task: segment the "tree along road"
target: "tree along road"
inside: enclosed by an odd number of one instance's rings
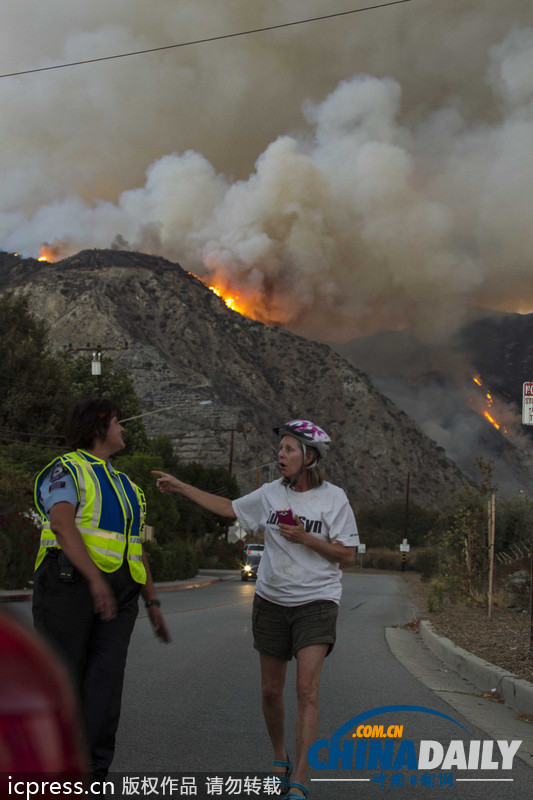
[[[403,726],[402,738],[367,745],[393,748],[393,759],[401,752],[402,764],[344,769],[338,760],[322,769],[310,769],[309,784],[312,800],[391,797],[400,798],[444,797],[524,800],[530,797],[533,771],[516,756],[511,769],[501,770],[502,755],[497,743],[483,745],[490,738],[508,740],[531,737],[531,726],[523,723],[490,737],[479,728],[467,702],[463,712],[429,689],[398,662],[388,647],[384,630],[413,620],[413,607],[401,576],[348,574],[343,577],[343,597],[339,614],[337,641],[333,654],[325,660],[321,686],[321,718],[319,739],[329,740],[340,727],[362,713],[369,712],[365,725]],[[236,578],[191,590],[161,592],[162,608],[173,639],[169,646],[157,642],[142,608],[130,646],[116,754],[112,772],[134,775],[206,774],[210,776],[236,774],[265,775],[270,769],[271,749],[262,718],[258,655],[252,646],[251,613],[254,585]],[[295,661],[289,665],[285,697],[288,753],[294,757],[295,697]],[[412,761],[413,753],[418,754],[422,741],[434,741],[433,756],[439,749],[452,763],[417,770]],[[406,706],[428,709],[431,713],[406,708],[374,715],[372,710],[390,706]],[[463,750],[471,760],[471,770],[454,767]],[[484,767],[478,769],[477,740],[486,751]],[[340,744],[347,750],[354,745],[351,726]],[[328,750],[324,745],[317,758],[327,762]],[[472,702],[472,689],[463,681],[465,695]],[[357,754],[367,740],[357,739]]]

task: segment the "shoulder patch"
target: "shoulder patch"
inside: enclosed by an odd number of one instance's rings
[[[52,467],[50,474],[50,480],[52,483],[58,480],[63,477],[69,473],[68,469],[60,462],[58,462]]]
[[[48,492],[50,493],[56,490],[61,489],[65,489],[66,487],[66,482],[64,481],[56,481],[49,486]]]

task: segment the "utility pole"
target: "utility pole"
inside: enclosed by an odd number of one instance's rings
[[[241,433],[245,433],[251,430],[247,428],[239,428],[229,427],[227,428],[219,428],[213,429],[217,432],[230,432],[230,441],[229,462],[228,471],[231,476],[232,474],[233,467],[234,445],[234,436],[235,432]]]
[[[102,353],[106,351],[129,349],[129,345],[126,340],[122,345],[107,346],[103,347],[99,345],[94,346],[89,343],[85,346],[74,346],[70,343],[65,349],[71,352],[87,351],[92,352],[91,372],[92,376],[96,378],[97,392],[99,399],[102,395]]]
[[[522,396],[522,425],[533,425],[533,381],[527,381],[523,383]],[[531,534],[530,576],[530,635],[529,654],[533,656],[533,528]]]
[[[230,448],[229,463],[228,470],[230,475],[232,474],[233,464],[234,441],[234,437],[235,429],[231,429],[230,434]]]
[[[234,436],[235,432],[245,433],[251,429],[237,428],[232,427],[230,428],[217,428],[213,430],[220,432],[230,432],[230,445],[229,460],[228,471],[231,477],[232,474],[233,466],[234,440]],[[228,541],[229,529],[229,522],[225,524],[225,538],[226,542]]]
[[[406,487],[405,506],[404,529],[404,538],[407,539],[408,537],[409,515],[410,488],[410,473],[408,470],[407,476]]]
[[[495,536],[495,495],[493,492],[488,502],[488,542],[489,564],[488,605],[488,619],[490,620],[492,615],[493,597],[494,573],[494,558]]]
[[[98,397],[101,398],[102,396],[102,389],[101,356],[101,351],[97,351],[93,352],[93,356],[91,364],[92,375],[97,377]]]
[[[408,539],[409,517],[410,484],[410,473],[408,470],[407,477],[406,488],[405,507],[404,530],[404,534],[403,543],[401,547],[402,555],[401,568],[403,572],[406,568],[407,554],[409,550]]]

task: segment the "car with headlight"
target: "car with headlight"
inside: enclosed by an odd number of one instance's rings
[[[257,579],[257,573],[262,555],[262,551],[256,551],[246,555],[246,559],[241,568],[241,580],[244,581]]]

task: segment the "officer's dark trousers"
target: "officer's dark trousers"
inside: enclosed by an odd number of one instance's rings
[[[45,636],[63,658],[70,670],[78,690],[85,727],[85,734],[94,776],[100,778],[106,777],[114,754],[116,733],[119,721],[124,676],[128,646],[138,611],[139,584],[134,582],[125,563],[116,572],[104,574],[115,594],[118,609],[116,618],[106,623],[93,613],[93,604],[86,580],[75,571],[75,583],[64,583],[59,578],[58,559],[48,555],[35,573],[33,600],[34,627]]]

